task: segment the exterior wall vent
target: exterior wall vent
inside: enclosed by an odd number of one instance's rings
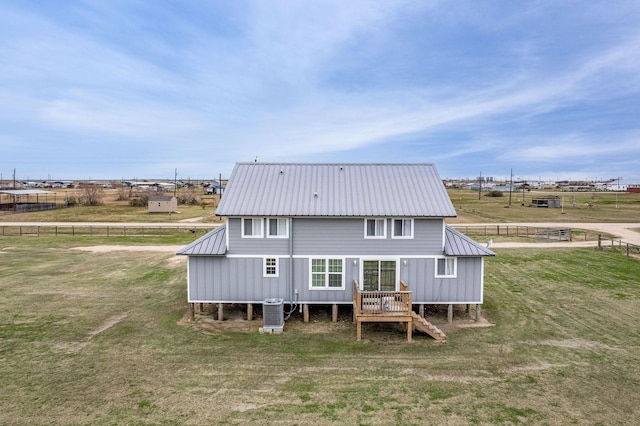
[[[268,299],[265,299],[263,303],[263,331],[277,333],[282,332],[284,324],[284,310],[283,299],[279,298],[272,298]]]

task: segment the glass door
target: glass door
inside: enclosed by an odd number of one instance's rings
[[[363,291],[396,291],[396,261],[380,260],[365,260],[363,263]]]

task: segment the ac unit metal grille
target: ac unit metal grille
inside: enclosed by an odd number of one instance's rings
[[[284,310],[283,299],[273,298],[264,300],[263,305],[263,321],[264,329],[268,329],[274,331],[282,331],[284,324]]]

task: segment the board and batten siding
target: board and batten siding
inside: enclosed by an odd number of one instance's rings
[[[279,298],[289,300],[288,259],[280,259],[279,277],[263,277],[263,258],[232,258],[201,256],[190,256],[188,268],[189,294],[189,302],[211,303],[216,302],[261,302],[268,298]]]
[[[417,259],[412,258],[401,260],[401,278],[408,286],[410,291],[413,291],[413,304],[425,303],[429,304],[450,303],[482,303],[483,257],[459,257],[457,261],[457,276],[453,278],[440,278],[435,276],[436,258]],[[407,265],[402,264],[406,261]]]
[[[414,219],[414,238],[391,238],[392,219],[387,219],[387,234],[385,239],[369,239],[364,237],[364,218],[293,218],[293,227],[289,231],[289,236],[293,235],[293,249],[295,255],[357,256],[433,255],[442,254],[444,223],[442,219]],[[289,255],[289,238],[241,238],[241,218],[232,218],[228,220],[229,243],[228,255]]]
[[[216,303],[220,302],[239,303],[260,303],[268,298],[281,298],[288,302],[290,298],[289,273],[289,258],[279,258],[279,277],[263,277],[263,258],[245,257],[229,257],[189,256],[189,293],[188,298],[190,303]],[[309,258],[294,258],[294,288],[298,290],[298,303],[352,303],[353,295],[353,281],[359,277],[358,261],[355,266],[352,259],[348,258],[344,259],[344,289],[310,289],[309,278]]]

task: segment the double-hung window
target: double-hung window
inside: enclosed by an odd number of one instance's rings
[[[413,238],[413,219],[393,219],[393,238]]]
[[[263,222],[262,218],[242,218],[242,236],[245,238],[258,238],[262,237],[263,233]]]
[[[436,263],[436,277],[456,277],[456,258],[452,257],[445,257],[443,258],[437,258]]]
[[[386,219],[371,219],[367,218],[365,221],[365,238],[386,238]]]
[[[344,289],[343,259],[321,258],[315,258],[310,260],[310,289]]]
[[[288,238],[288,219],[284,218],[269,218],[267,221],[268,225],[268,229],[267,236],[269,238]]]

